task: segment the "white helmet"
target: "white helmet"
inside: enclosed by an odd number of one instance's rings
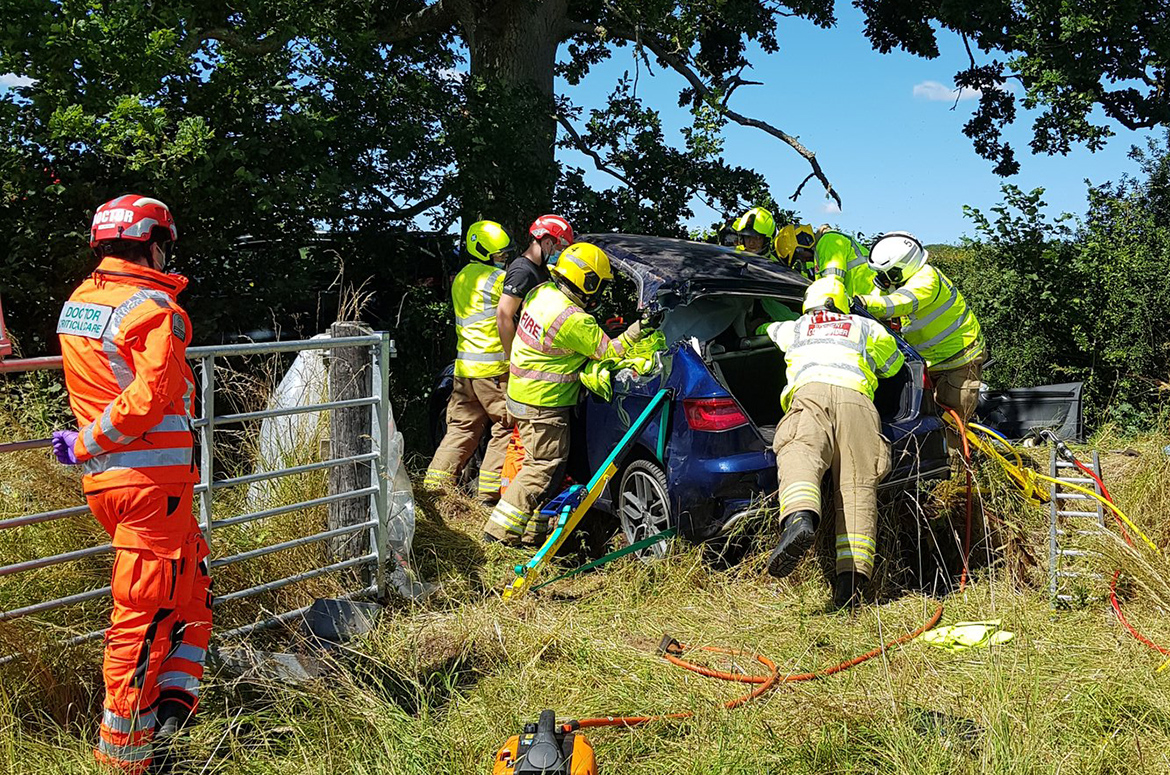
[[[918,239],[908,232],[897,231],[882,234],[872,246],[868,261],[869,267],[888,284],[901,285],[927,264],[929,254]]]

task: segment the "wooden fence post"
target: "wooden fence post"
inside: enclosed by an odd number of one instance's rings
[[[328,360],[329,398],[330,402],[370,397],[372,360],[369,346],[332,348]],[[338,459],[360,455],[370,451],[370,406],[330,409],[330,459]],[[351,492],[369,487],[370,478],[369,462],[340,465],[329,469],[328,495]],[[329,504],[327,530],[368,522],[371,517],[369,497],[347,499]],[[364,530],[330,540],[330,551],[335,562],[360,556],[370,551],[369,542],[370,531]],[[332,338],[368,335],[372,331],[356,323],[335,322],[329,329]]]

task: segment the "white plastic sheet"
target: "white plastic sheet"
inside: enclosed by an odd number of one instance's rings
[[[388,538],[395,561],[389,569],[391,581],[400,594],[415,600],[429,593],[433,587],[415,581],[409,563],[416,522],[414,497],[409,477],[403,465],[404,442],[391,406],[388,411],[389,421],[386,431],[389,442],[388,470],[390,483]],[[317,448],[329,428],[327,412],[315,412],[263,419],[260,430],[255,472],[270,472],[298,463],[319,459]],[[327,401],[328,389],[327,349],[315,349],[300,352],[273,392],[267,409],[279,409],[310,405]],[[270,506],[277,495],[276,480],[267,480],[250,484],[247,499],[250,510],[258,510]],[[314,340],[329,339],[328,333],[314,336]]]

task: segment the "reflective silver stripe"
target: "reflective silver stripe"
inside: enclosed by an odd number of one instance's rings
[[[825,277],[833,276],[843,278],[845,277],[846,273],[845,271],[835,267],[827,267],[822,270],[820,276]]]
[[[838,363],[834,364],[818,363],[810,363],[802,366],[795,370],[792,376],[791,384],[797,384],[804,373],[810,371],[816,372],[824,370],[831,371],[844,371],[862,378],[864,380],[868,380],[868,376],[860,367],[849,364]]]
[[[192,450],[189,446],[182,448],[154,449],[123,452],[106,453],[84,462],[83,469],[86,474],[95,474],[117,469],[134,469],[155,468],[171,466],[190,466],[192,461]]]
[[[102,339],[103,352],[107,355],[111,370],[121,389],[128,387],[134,379],[134,375],[129,365],[118,351],[116,341],[121,325],[129,314],[141,304],[150,301],[165,309],[171,309],[170,298],[165,292],[149,289],[142,289],[135,292],[114,310]]]
[[[981,335],[977,340],[964,348],[944,361],[934,364],[929,368],[932,374],[939,372],[957,368],[966,364],[978,357],[984,350],[985,344]]]
[[[799,347],[818,345],[825,345],[841,347],[852,351],[863,352],[867,349],[864,341],[853,341],[843,337],[803,337],[798,334],[788,352],[793,354]]]
[[[599,344],[594,353],[594,359],[599,360],[604,359],[608,349],[612,345],[616,354],[620,357],[624,354],[625,348],[619,338],[611,339],[603,332]]]
[[[958,319],[940,333],[928,340],[917,345],[915,348],[921,351],[930,349],[930,348],[939,344],[965,324],[971,317],[970,309],[968,307]]]
[[[153,746],[149,742],[139,745],[128,744],[123,746],[110,743],[103,739],[99,739],[98,746],[98,751],[102,754],[121,762],[141,762],[153,758]]]
[[[940,273],[939,277],[940,281],[949,292],[949,297],[941,304],[925,316],[920,318],[911,315],[909,324],[902,329],[902,335],[920,330],[932,323],[951,308],[956,302],[958,298],[958,291]]]
[[[159,675],[157,685],[159,689],[176,688],[187,692],[193,696],[199,696],[199,679],[184,672],[180,671],[171,671]]]
[[[905,302],[911,304],[911,314],[917,311],[919,307],[919,299],[910,291],[904,288],[902,288],[891,294],[889,298],[891,299],[896,296],[900,296]]]
[[[206,649],[188,644],[182,644],[167,658],[173,658],[182,659],[199,664],[203,664],[206,657]]]
[[[106,406],[101,415],[98,422],[99,428],[103,434],[116,445],[120,445],[124,444],[132,438],[123,434],[113,425],[112,418],[112,402]],[[91,430],[92,426],[86,430]]]
[[[171,414],[163,417],[156,425],[149,429],[146,433],[165,432],[181,432],[190,430],[190,425],[187,416]]]
[[[883,313],[887,318],[895,316],[896,308],[896,302],[890,297],[883,295],[882,300],[884,307]]]
[[[110,730],[117,733],[126,734],[152,729],[156,726],[156,713],[152,711],[139,715],[136,721],[119,715],[108,709],[104,709],[102,724]]]
[[[886,362],[876,369],[877,373],[883,376],[889,374],[891,369],[898,363],[899,359],[903,357],[900,351],[896,350],[895,351]]]
[[[851,239],[850,242],[852,248],[855,254],[855,258],[847,264],[847,269],[852,270],[868,263],[868,259],[863,254],[859,245]]]
[[[567,374],[563,374],[529,369],[523,369],[511,364],[510,369],[511,374],[517,377],[564,384],[575,382],[579,381],[579,374],[575,372]]]
[[[534,338],[526,329],[518,327],[516,334],[524,343],[544,354],[559,356],[573,353],[574,351],[563,348],[547,347],[545,343]]]
[[[91,423],[84,428],[81,435],[83,446],[89,456],[96,456],[104,453],[106,451],[97,444],[94,434],[94,427],[96,423]]]
[[[473,353],[461,351],[457,353],[457,360],[480,362],[498,362],[506,360],[503,352]]]
[[[484,310],[485,311],[475,313],[467,317],[456,317],[456,322],[459,327],[467,327],[491,319],[495,319],[497,314],[497,308],[493,306]]]
[[[545,332],[544,337],[544,344],[551,350],[557,334],[565,322],[574,314],[583,311],[580,307],[570,306],[561,312]]]

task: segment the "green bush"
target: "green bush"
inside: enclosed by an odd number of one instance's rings
[[[935,262],[957,283],[980,319],[995,362],[984,378],[994,389],[1078,380],[1085,383],[1086,415],[1090,425],[1112,420],[1129,433],[1151,428],[1165,419],[1170,310],[1170,141],[1164,140],[1132,155],[1140,162],[1143,176],[1089,188],[1089,211],[1080,222],[1067,215],[1048,219],[1042,189],[1025,192],[1014,186],[1004,186],[1004,202],[987,213],[967,207],[978,235],[957,248],[932,248]]]

